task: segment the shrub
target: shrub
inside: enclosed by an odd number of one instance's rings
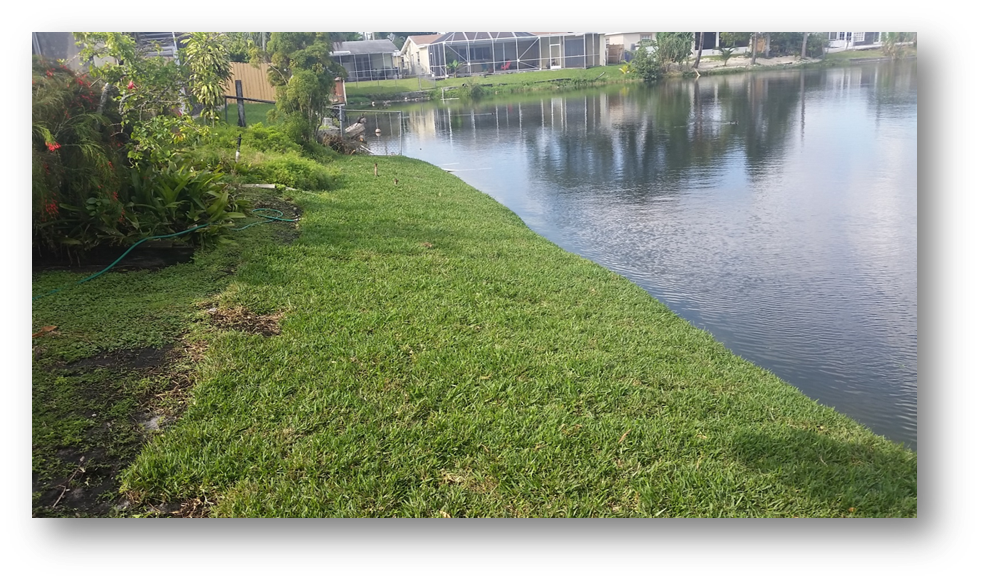
[[[208,170],[197,170],[187,161],[177,157],[161,166],[141,165],[131,169],[131,211],[128,223],[142,236],[176,233],[207,224],[211,225],[178,238],[184,240],[205,240],[219,234],[223,227],[230,225],[231,219],[245,218],[246,203],[230,196],[228,185],[223,182],[223,174]]]
[[[203,142],[202,146],[223,149],[234,155],[236,150],[238,137],[242,135],[242,148],[243,152],[253,151],[286,153],[291,152],[298,154],[302,152],[301,146],[295,141],[291,139],[283,129],[276,126],[269,126],[258,122],[245,128],[231,125],[218,124]]]
[[[65,66],[35,58],[32,69],[32,241],[34,247],[55,250],[64,246],[75,246],[83,250],[93,246],[100,240],[123,241],[128,237],[118,226],[122,221],[125,193],[122,188],[123,150],[118,118],[98,113],[102,90],[85,76],[78,76]]]
[[[322,164],[304,157],[296,153],[291,152],[284,154],[269,153],[252,156],[244,166],[241,178],[244,181],[279,184],[303,190],[325,190],[331,188],[336,178],[336,172],[330,170]]]

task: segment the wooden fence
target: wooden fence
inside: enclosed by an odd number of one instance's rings
[[[275,101],[276,96],[274,87],[270,85],[267,79],[268,64],[261,64],[258,68],[246,63],[232,62],[232,76],[224,87],[225,95],[235,96],[235,80],[242,80],[243,97],[248,98]]]

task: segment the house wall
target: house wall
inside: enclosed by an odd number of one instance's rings
[[[418,44],[410,37],[403,49],[402,53],[402,63],[398,65],[403,74],[409,76],[429,76],[433,74],[431,70],[430,45],[428,42],[423,44]]]
[[[882,46],[881,37],[882,33],[874,32],[857,33],[851,32],[829,32],[826,37],[828,40],[828,48],[833,51],[838,50],[844,50],[852,48],[871,47]]]
[[[80,49],[75,43],[74,33],[70,32],[32,32],[32,54],[36,54],[48,59],[63,60],[67,66],[77,72],[87,72],[90,65],[100,67],[108,63],[115,63],[116,59],[109,57],[95,58],[92,63],[81,62]]]

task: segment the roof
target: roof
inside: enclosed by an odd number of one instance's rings
[[[534,38],[536,35],[526,32],[451,32],[438,36],[440,37],[430,42],[458,42],[484,40],[513,39],[516,38]]]
[[[332,54],[342,54],[361,55],[366,54],[393,53],[398,52],[397,47],[387,38],[382,40],[374,40],[352,41],[337,42],[333,43],[333,49]]]
[[[426,45],[431,43],[443,35],[439,33],[438,34],[424,35],[412,35],[407,37],[407,41],[412,40],[412,42],[418,46]]]

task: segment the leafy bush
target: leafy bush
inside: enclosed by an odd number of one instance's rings
[[[84,249],[93,246],[101,239],[120,241],[127,238],[116,226],[122,221],[123,203],[123,149],[118,117],[98,113],[102,89],[84,76],[78,76],[65,66],[35,58],[32,68],[32,229],[34,247],[54,250],[67,245]]]
[[[233,155],[236,150],[238,137],[242,135],[242,152],[256,151],[260,152],[295,153],[299,154],[303,151],[301,147],[295,140],[291,139],[283,129],[277,126],[269,126],[258,122],[245,128],[232,125],[222,124],[216,125],[210,135],[202,142],[203,146],[224,149]]]
[[[134,230],[145,236],[176,233],[207,224],[211,225],[180,237],[184,239],[202,239],[218,234],[224,226],[229,226],[231,219],[245,218],[246,202],[231,198],[227,185],[222,181],[223,175],[218,172],[194,169],[189,162],[177,158],[162,166],[139,166],[132,169],[131,174],[132,197],[130,205],[133,211],[128,218]]]
[[[244,181],[279,184],[303,190],[325,190],[331,188],[337,177],[336,171],[330,170],[324,165],[292,152],[284,154],[269,153],[252,156],[244,166],[241,178]]]
[[[661,65],[655,43],[651,39],[647,39],[640,42],[636,53],[631,60],[629,66],[628,73],[639,77],[646,82],[651,82],[656,80],[661,74]]]

